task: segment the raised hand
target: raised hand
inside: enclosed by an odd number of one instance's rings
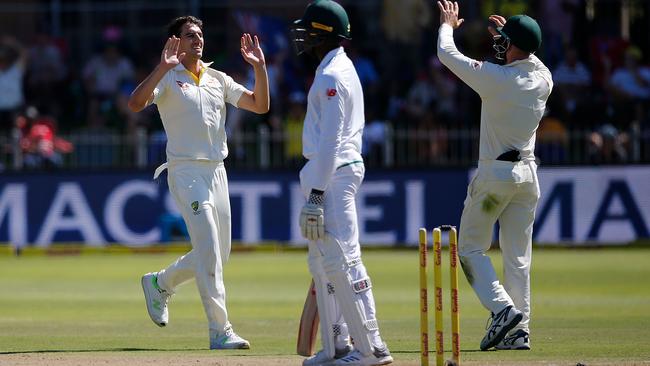
[[[453,2],[445,0],[439,1],[437,3],[440,10],[440,23],[450,25],[453,29],[457,29],[464,21],[464,19],[458,17],[459,11],[459,7],[457,2]]]
[[[496,25],[496,27],[502,27],[506,24],[506,19],[502,16],[498,15],[490,15],[488,19]],[[495,36],[500,35],[499,34],[493,26],[489,26],[488,29],[492,36]]]
[[[263,52],[260,46],[259,41],[257,36],[251,37],[251,35],[247,33],[244,33],[241,38],[241,53],[245,61],[253,66],[265,66],[265,60]]]
[[[171,36],[173,37],[168,38],[161,55],[160,65],[166,69],[170,69],[180,64],[186,55],[185,51],[179,54],[180,39],[175,36]]]

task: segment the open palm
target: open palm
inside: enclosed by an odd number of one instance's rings
[[[253,66],[261,66],[265,65],[265,60],[263,52],[260,46],[259,41],[257,36],[251,37],[251,34],[246,33],[241,36],[241,52],[244,60]]]
[[[180,39],[172,35],[167,41],[161,55],[161,65],[172,68],[179,64],[184,58],[186,54],[184,52],[179,54]]]

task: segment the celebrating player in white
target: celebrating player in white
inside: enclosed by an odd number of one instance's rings
[[[303,156],[309,160],[300,173],[301,187],[307,199],[300,216],[300,224],[303,234],[309,241],[309,269],[313,277],[321,326],[322,351],[304,361],[302,365],[384,365],[392,362],[392,357],[380,336],[370,278],[361,259],[355,198],[365,172],[363,161],[360,153],[364,123],[363,93],[355,68],[339,43],[344,39],[349,39],[350,25],[346,11],[337,3],[330,0],[317,0],[309,4],[302,18],[296,21],[292,30],[295,45],[299,54],[306,52],[320,60],[308,97],[308,106],[303,128]],[[350,336],[354,339],[354,349],[351,343]]]
[[[149,316],[160,327],[168,323],[168,301],[178,285],[195,278],[208,320],[210,349],[248,349],[250,343],[234,332],[227,316],[223,268],[228,259],[231,247],[231,216],[226,172],[223,163],[228,154],[225,131],[226,103],[257,113],[266,113],[269,109],[269,88],[264,56],[257,38],[245,33],[241,38],[241,53],[245,61],[253,67],[255,74],[255,86],[253,91],[249,91],[224,73],[211,68],[201,60],[204,44],[201,20],[191,16],[175,18],[168,27],[169,37],[162,53],[159,65],[133,92],[129,101],[130,110],[138,112],[153,102],[157,104],[167,136],[167,162],[157,169],[153,179],[168,167],[168,185],[188,229],[193,249],[168,267],[156,273],[148,273],[141,278]]]
[[[498,28],[490,27],[498,59],[505,59],[505,66],[474,60],[461,54],[454,45],[453,32],[464,20],[458,18],[458,2],[438,1],[441,12],[438,45],[438,56],[441,62],[479,94],[482,100],[479,161],[476,175],[469,186],[460,225],[459,255],[466,276],[483,305],[492,313],[490,326],[480,345],[482,351],[496,346],[497,349],[530,349],[529,331],[530,309],[530,271],[532,248],[532,234],[535,212],[540,193],[536,172],[537,168],[534,155],[535,135],[553,85],[550,70],[533,54],[541,46],[541,31],[536,21],[525,15],[517,15],[507,19],[494,14],[489,18]],[[487,253],[491,243],[493,227],[497,219],[500,227],[499,241],[503,257],[504,273],[503,286],[499,281]]]

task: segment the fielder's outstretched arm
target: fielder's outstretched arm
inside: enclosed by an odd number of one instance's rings
[[[464,82],[478,93],[481,97],[488,96],[496,90],[507,78],[504,71],[497,65],[472,59],[459,52],[455,44],[453,36],[453,31],[463,23],[463,19],[458,19],[458,4],[447,1],[439,1],[438,6],[441,12],[437,54],[440,61]]]

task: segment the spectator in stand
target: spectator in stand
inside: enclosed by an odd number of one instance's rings
[[[583,63],[578,60],[576,48],[570,47],[565,50],[565,58],[553,72],[553,78],[555,86],[555,92],[559,94],[563,102],[565,110],[570,113],[574,112],[578,104],[589,99],[591,80],[591,73]]]
[[[627,146],[629,142],[629,135],[626,133],[620,133],[616,127],[609,123],[606,123],[597,130],[593,132],[589,135],[588,146],[588,157],[591,163],[598,164],[616,164],[625,163],[628,159]]]
[[[83,77],[89,100],[88,109],[88,120],[91,125],[95,125],[106,124],[111,113],[117,113],[117,98],[124,83],[131,82],[134,78],[134,69],[130,60],[122,54],[116,40],[116,36],[110,36],[104,35],[110,39],[103,46],[102,53],[93,57],[86,65],[83,71]],[[113,32],[107,32],[109,35]]]
[[[48,116],[40,115],[37,108],[30,106],[25,109],[25,114],[17,117],[16,121],[16,125],[22,132],[22,137],[20,141],[24,156],[24,164],[27,169],[50,169],[60,167],[63,163],[61,154],[66,154],[73,151],[73,145],[66,140],[56,136],[57,130],[57,124],[55,120]]]
[[[436,91],[433,79],[432,80],[431,73],[427,70],[421,70],[418,74],[417,79],[410,88],[407,95],[406,106],[407,113],[412,123],[416,123],[421,122],[429,107],[436,98]]]
[[[0,36],[0,43],[0,132],[6,133],[10,131],[18,114],[24,103],[23,86],[23,80],[27,58],[22,46],[14,39],[10,37]]]
[[[624,66],[615,70],[609,81],[609,85],[614,94],[619,97],[624,99],[633,100],[633,99],[646,101],[650,100],[650,68],[638,65],[642,58],[641,50],[635,46],[631,46],[625,51]]]
[[[646,120],[648,116],[650,97],[650,68],[645,66],[640,65],[642,54],[640,49],[634,46],[630,46],[625,52],[623,66],[614,71],[608,82],[608,90],[613,94],[612,105],[614,110],[616,126],[625,131],[629,131],[631,126]]]
[[[434,108],[433,111],[438,118],[443,117],[449,119],[453,118],[456,113],[456,93],[458,89],[458,84],[452,79],[448,77],[446,72],[441,63],[437,57],[432,57],[429,62],[428,68],[420,73],[417,80],[411,87],[408,93],[406,109],[413,122],[418,122],[423,119],[429,108]]]
[[[456,101],[456,96],[460,85],[456,81],[456,79],[449,74],[438,58],[437,56],[432,56],[429,61],[429,67],[430,73],[436,93],[435,100],[436,100],[435,111],[438,119],[443,119],[450,121],[454,118],[456,118],[458,107]]]
[[[50,115],[60,116],[62,106],[59,105],[64,86],[64,82],[66,75],[66,69],[61,51],[48,34],[43,32],[35,35],[33,43],[29,49],[26,78],[26,94],[30,104],[34,105],[41,110],[48,110]]]

